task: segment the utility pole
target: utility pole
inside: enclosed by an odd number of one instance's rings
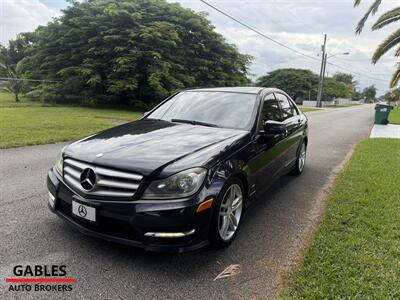
[[[327,61],[328,57],[328,55],[329,54],[325,53],[324,63],[322,75],[321,88],[321,92],[320,105],[319,107],[323,106],[322,105],[321,100],[322,102],[323,90],[324,82],[326,70]]]
[[[327,36],[325,33],[324,38],[324,43],[322,46],[322,57],[320,73],[319,80],[318,92],[317,99],[317,107],[321,107],[321,103],[323,91],[323,84],[325,72],[326,64],[326,57],[327,59],[326,50],[326,44]]]

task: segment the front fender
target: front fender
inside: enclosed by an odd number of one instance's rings
[[[232,177],[237,177],[242,180],[244,186],[246,190],[245,192],[248,196],[248,183],[247,179],[250,171],[247,165],[244,161],[237,159],[228,159],[217,166],[211,170],[209,175],[210,181],[209,189],[212,190],[215,195],[219,194],[224,185],[226,181]]]

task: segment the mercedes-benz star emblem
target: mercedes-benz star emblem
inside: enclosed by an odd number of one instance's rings
[[[85,207],[81,205],[78,207],[78,212],[81,217],[86,217],[87,213],[87,211]]]
[[[80,183],[83,188],[88,191],[92,190],[94,188],[96,181],[96,175],[93,169],[89,168],[87,168],[83,170],[80,177]]]

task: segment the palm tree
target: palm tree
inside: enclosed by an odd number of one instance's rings
[[[1,85],[0,86],[0,90],[4,90],[13,94],[14,94],[15,100],[16,102],[20,102],[19,95],[23,93],[23,82],[20,78],[22,74],[22,69],[23,59],[16,64],[17,65],[12,65],[5,62],[4,63],[0,63],[0,68],[3,72],[2,73],[6,75],[7,79],[5,79],[6,81]]]
[[[372,63],[376,64],[382,56],[386,54],[390,50],[395,47],[397,47],[395,54],[396,58],[400,56],[400,29],[397,29],[377,47],[373,55],[372,59]],[[373,26],[372,25],[372,30],[378,30],[392,23],[400,20],[400,7],[396,7],[380,16]],[[361,33],[366,21],[371,15],[375,15],[379,7],[383,0],[375,0],[369,8],[366,13],[363,17],[359,22],[356,28],[356,33],[359,34]],[[399,85],[400,77],[400,63],[397,63],[397,67],[391,79],[390,86],[391,88],[395,88]],[[361,0],[354,0],[354,6],[358,6],[361,2]]]

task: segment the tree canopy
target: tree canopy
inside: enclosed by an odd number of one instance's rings
[[[371,60],[374,65],[386,54],[390,52],[394,48],[394,54],[396,61],[400,54],[400,29],[396,26],[394,31],[384,40],[377,46]],[[377,30],[386,29],[388,25],[392,25],[400,20],[400,7],[396,6],[382,14],[376,21],[372,26],[373,31]],[[364,15],[357,25],[356,30],[356,34],[361,34],[366,22],[369,18],[377,13],[383,1],[381,0],[373,0],[369,7]],[[390,83],[390,88],[395,88],[399,86],[400,78],[400,63],[396,62],[396,69],[393,74]],[[354,0],[354,6],[359,6],[362,0]]]
[[[285,91],[294,99],[300,98],[301,99],[316,99],[317,95],[319,78],[318,75],[309,70],[288,68],[289,69],[280,69],[269,72],[268,74],[257,79],[256,84],[261,86],[270,87],[275,87]],[[331,99],[341,97],[345,98],[353,96],[353,87],[354,81],[351,74],[337,73],[332,77],[326,77],[324,82],[323,99]]]
[[[392,104],[400,100],[400,89],[398,88],[397,88],[390,91],[389,91],[382,96],[380,97],[382,101],[386,101],[390,104]]]
[[[270,72],[266,75],[259,78],[256,83],[258,85],[268,87],[274,87],[279,88],[287,92],[291,97],[296,98],[308,98],[310,92],[314,97],[317,92],[318,80],[318,76],[309,70],[301,69],[295,69],[290,68],[286,69],[280,69]]]
[[[332,77],[335,81],[345,83],[345,84],[353,86],[355,88],[357,85],[357,81],[354,80],[354,76],[353,75],[349,73],[337,72]]]
[[[1,82],[0,89],[1,92],[3,90],[13,94],[16,102],[20,102],[19,96],[23,93],[24,89],[24,84],[22,80],[21,82],[18,78],[22,77],[22,72],[21,68],[22,64],[22,60],[15,65],[5,63],[5,64],[0,62],[0,76],[6,76],[4,77],[9,78],[11,79],[4,82]]]
[[[368,102],[372,102],[376,100],[377,89],[376,88],[374,85],[372,85],[363,89],[363,93],[362,94]]]
[[[15,56],[24,55],[24,68],[27,77],[52,80],[60,80],[57,84],[40,84],[35,87],[33,95],[47,101],[64,102],[83,104],[130,104],[148,106],[154,104],[178,89],[197,86],[225,86],[244,85],[249,82],[247,75],[251,57],[240,53],[234,45],[228,44],[220,34],[216,33],[213,26],[204,16],[183,8],[178,4],[168,3],[164,0],[88,0],[84,1],[70,1],[70,6],[63,11],[63,15],[46,26],[40,26],[35,32],[22,35],[10,44],[15,50]]]

